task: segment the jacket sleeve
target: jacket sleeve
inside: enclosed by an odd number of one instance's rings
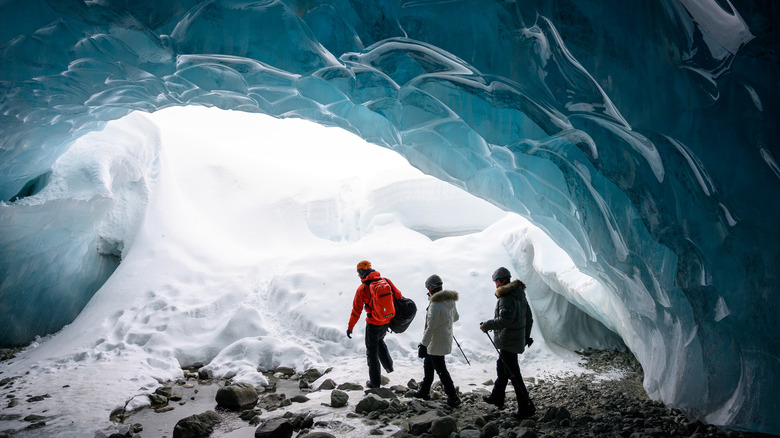
[[[365,285],[361,283],[356,292],[353,301],[353,305],[348,324],[348,330],[352,331],[355,325],[359,319],[363,309],[365,298]]]
[[[508,296],[500,297],[497,304],[497,317],[493,319],[484,322],[482,326],[488,330],[499,330],[510,326],[513,321],[515,321],[517,309],[512,297]]]
[[[529,338],[531,334],[531,330],[533,325],[533,319],[531,309],[527,299],[527,297],[525,297],[526,314],[525,325],[525,330],[526,338]]]
[[[430,345],[433,336],[436,332],[440,331],[442,326],[446,323],[446,319],[440,303],[431,303],[428,313],[427,325],[420,343],[427,347]]]
[[[458,321],[459,319],[459,314],[457,310],[457,306],[455,305],[453,305],[453,323]]]
[[[395,299],[399,299],[403,298],[403,297],[399,289],[388,279],[383,277],[388,283],[393,291],[393,295]]]

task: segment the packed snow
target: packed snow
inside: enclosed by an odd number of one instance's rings
[[[454,333],[471,365],[456,347],[446,361],[456,384],[465,393],[495,377],[495,350],[477,324],[492,317],[495,302],[490,274],[501,265],[528,283],[535,320],[533,345],[520,359],[524,377],[543,378],[582,371],[576,354],[559,346],[577,338],[577,333],[556,333],[557,343],[546,342],[540,327],[557,325],[540,314],[557,290],[569,289],[569,295],[594,296],[606,293],[599,283],[578,271],[569,257],[538,229],[516,214],[508,213],[457,188],[421,173],[395,152],[372,145],[346,131],[296,119],[277,119],[262,115],[192,107],[167,109],[151,114],[134,113],[78,140],[56,163],[48,187],[24,202],[41,205],[60,202],[110,203],[99,230],[99,242],[122,262],[77,318],[58,333],[36,341],[11,361],[0,363],[0,378],[22,376],[0,391],[0,398],[49,395],[41,401],[4,409],[3,414],[46,415],[46,436],[86,436],[99,429],[110,429],[109,413],[117,407],[140,408],[149,404],[145,396],[163,381],[182,377],[182,367],[201,361],[217,376],[258,385],[267,382],[262,372],[284,365],[298,370],[334,368],[327,378],[364,384],[367,376],[363,335],[365,323],[362,317],[351,340],[344,335],[354,294],[359,282],[354,265],[364,258],[418,304],[418,316],[406,333],[387,335],[395,366],[390,385],[423,378],[416,348],[422,334],[426,301],[424,280],[434,272],[444,279],[444,287],[460,292],[459,319]],[[22,428],[28,422],[0,420],[0,430]]]

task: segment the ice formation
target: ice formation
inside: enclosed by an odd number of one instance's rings
[[[306,119],[344,129],[403,155],[417,168],[530,219],[565,249],[578,267],[608,287],[604,293],[584,297],[560,289],[544,310],[563,319],[575,308],[616,333],[644,365],[648,394],[714,423],[778,433],[780,346],[777,336],[780,203],[773,198],[780,187],[778,115],[776,8],[745,1],[579,2],[447,1],[372,2],[269,0],[247,2],[226,0],[158,2],[32,0],[0,3],[0,198],[9,203],[0,206],[0,311],[0,340],[13,345],[55,330],[73,318],[121,259],[140,219],[131,215],[148,195],[144,173],[156,162],[134,156],[133,142],[106,145],[106,157],[84,156],[85,162],[110,162],[111,173],[87,172],[90,187],[104,187],[79,199],[37,204],[33,195],[60,189],[57,176],[69,170],[52,165],[85,134],[135,110],[151,112],[170,106],[196,105]],[[99,227],[107,221],[125,224],[106,233]],[[518,258],[527,248],[507,242]]]

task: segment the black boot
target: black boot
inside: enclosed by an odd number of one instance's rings
[[[411,395],[415,398],[419,398],[425,400],[430,400],[430,395],[428,391],[423,391],[425,390],[421,389],[416,391]]]
[[[446,403],[451,407],[455,407],[460,406],[462,402],[461,401],[458,395],[451,395],[453,396],[448,396]]]
[[[523,407],[519,402],[518,407],[518,411],[516,415],[520,420],[529,418],[536,414],[536,409],[534,403],[528,398],[526,405]]]
[[[483,395],[482,398],[486,403],[494,405],[498,407],[498,409],[503,409],[504,407],[504,401],[502,400],[498,400],[492,397],[492,395]]]

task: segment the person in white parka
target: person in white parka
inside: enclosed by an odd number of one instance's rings
[[[443,289],[443,283],[440,277],[434,274],[426,280],[425,285],[428,291],[429,303],[427,308],[424,335],[418,347],[418,354],[420,358],[424,358],[424,377],[420,387],[413,395],[418,398],[429,399],[435,371],[438,375],[447,396],[447,404],[453,407],[460,405],[461,401],[445,363],[445,356],[452,352],[453,330],[453,324],[459,317],[455,303],[458,299],[458,292]]]

